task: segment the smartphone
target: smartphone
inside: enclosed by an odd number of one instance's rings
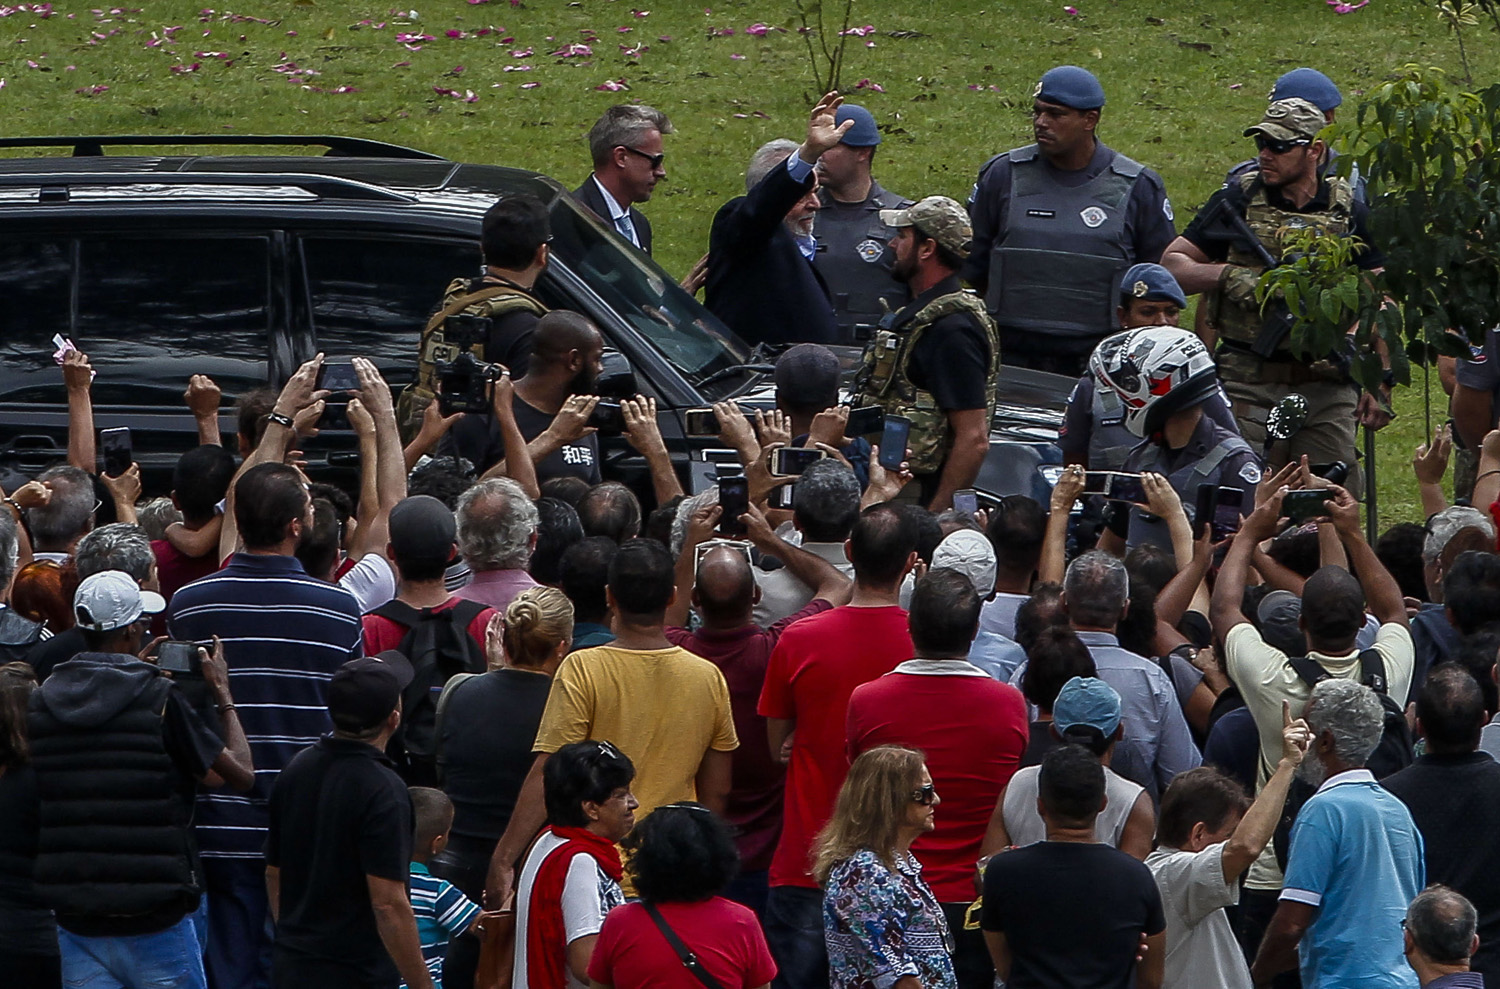
[[[357,375],[350,359],[345,358],[334,360],[326,359],[319,369],[315,384],[315,389],[341,393],[352,390],[357,391],[360,387]]]
[[[330,395],[330,399],[325,401],[324,408],[316,424],[316,428],[320,430],[352,430],[352,424],[347,415],[348,405],[347,401],[339,402],[333,401]]]
[[[1115,471],[1108,496],[1109,500],[1119,501],[1140,504],[1146,503],[1147,499],[1142,480],[1142,475]]]
[[[882,430],[884,425],[885,417],[884,409],[879,406],[868,406],[851,410],[848,416],[844,432],[846,437],[853,438],[865,436]]]
[[[738,467],[740,464],[738,451],[726,448],[706,448],[701,451],[704,461],[720,464],[732,464]]]
[[[159,669],[177,674],[196,675],[201,673],[199,646],[193,642],[170,640],[160,643],[157,652],[157,665]]]
[[[814,448],[781,447],[774,451],[771,464],[771,474],[779,476],[799,476],[811,465],[827,456],[824,451]]]
[[[587,421],[586,425],[597,428],[600,432],[608,434],[617,434],[623,432],[625,423],[621,406],[618,401],[601,400],[596,404]]]
[[[770,490],[767,505],[772,508],[785,509],[794,509],[794,501],[795,484],[785,484]]]
[[[740,521],[740,516],[746,513],[749,507],[749,496],[748,479],[743,474],[735,476],[718,478],[719,502],[722,510],[719,526],[719,532],[727,536],[742,536],[745,530]]]
[[[1222,541],[1237,532],[1241,526],[1244,495],[1243,489],[1232,487],[1218,487],[1216,491],[1216,496],[1211,518],[1211,539],[1215,542]]]
[[[1313,489],[1309,490],[1290,491],[1284,496],[1282,504],[1282,514],[1298,524],[1305,523],[1311,519],[1326,515],[1325,504],[1333,495],[1325,489]]]
[[[953,507],[955,511],[972,516],[978,511],[978,496],[976,491],[972,489],[962,489],[954,492],[953,497]]]
[[[884,416],[880,445],[879,465],[888,470],[898,470],[905,459],[911,424],[909,419],[901,416]]]
[[[1193,520],[1194,539],[1202,538],[1205,530],[1214,522],[1214,513],[1216,508],[1218,494],[1221,489],[1212,485],[1200,485],[1196,490]]]
[[[99,436],[99,444],[105,474],[112,477],[117,477],[128,471],[133,461],[133,450],[131,432],[128,427],[117,427],[101,430]]]
[[[715,411],[711,408],[690,409],[684,413],[685,423],[685,431],[687,436],[717,436],[720,432],[720,428]]]
[[[1081,494],[1090,495],[1108,496],[1111,488],[1113,472],[1105,471],[1087,471],[1085,475],[1085,484]]]

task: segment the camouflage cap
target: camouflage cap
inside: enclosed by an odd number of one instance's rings
[[[1270,102],[1261,121],[1243,132],[1246,137],[1259,133],[1275,140],[1293,141],[1298,140],[1314,140],[1327,123],[1324,113],[1307,100],[1294,98]]]
[[[943,196],[929,196],[907,208],[880,211],[881,222],[891,227],[913,227],[959,257],[967,259],[972,233],[970,219],[963,207],[953,199]]]

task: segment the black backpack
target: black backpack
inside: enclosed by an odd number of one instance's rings
[[[1378,781],[1411,765],[1414,760],[1414,739],[1403,709],[1388,693],[1389,687],[1382,658],[1374,648],[1360,652],[1360,682],[1374,690],[1381,703],[1384,719],[1382,737],[1366,762],[1366,767]],[[1290,844],[1291,827],[1301,807],[1317,790],[1300,779],[1294,779],[1289,790],[1282,816],[1274,837],[1274,847],[1279,866],[1284,872]],[[1300,678],[1311,687],[1332,676],[1317,662],[1307,657],[1296,657],[1287,659]]]
[[[408,628],[397,649],[412,664],[413,679],[403,692],[401,725],[392,741],[391,752],[412,785],[432,785],[436,780],[437,737],[436,733],[437,705],[444,686],[457,673],[483,673],[487,666],[484,651],[468,632],[468,627],[488,606],[463,599],[452,607],[440,610],[416,608],[393,599],[372,612]]]

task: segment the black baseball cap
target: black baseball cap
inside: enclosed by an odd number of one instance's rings
[[[396,708],[403,690],[413,680],[414,672],[409,662],[399,651],[389,650],[374,657],[363,657],[350,660],[341,665],[330,680],[327,695],[327,707],[336,727],[346,731],[363,731],[382,723]]]
[[[415,495],[403,499],[392,508],[389,517],[389,541],[398,560],[436,560],[445,564],[451,559],[453,544],[456,538],[456,523],[454,513],[443,502],[429,495]]]

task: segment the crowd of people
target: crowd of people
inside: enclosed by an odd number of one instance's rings
[[[423,336],[418,385],[399,401],[370,360],[349,358],[350,389],[325,388],[326,355],[305,362],[279,390],[238,395],[232,442],[219,436],[219,387],[196,374],[184,393],[201,441],[178,459],[169,496],[143,500],[140,469],[98,466],[87,354],[68,353],[69,461],[4,494],[0,531],[0,963],[7,986],[302,987],[892,989],[1479,986],[1500,976],[1499,796],[1500,429],[1485,435],[1467,505],[1446,503],[1447,431],[1413,459],[1429,518],[1365,539],[1357,496],[1315,460],[1372,408],[1333,377],[1276,376],[1274,353],[1241,380],[1176,318],[1213,269],[1230,307],[1246,268],[1196,223],[1177,241],[1159,178],[1091,138],[1104,95],[1089,73],[1063,66],[1038,85],[1037,144],[987,164],[971,215],[949,199],[898,200],[865,178],[879,130],[831,94],[814,110],[805,143],[758,153],[745,199],[714,222],[736,252],[756,251],[754,230],[807,260],[820,174],[838,202],[874,200],[910,297],[875,333],[853,398],[913,415],[911,445],[894,459],[847,431],[837,356],[803,341],[775,360],[776,409],[712,408],[733,483],[686,493],[647,396],[620,400],[624,436],[650,473],[639,487],[603,478],[593,414],[605,341],[583,315],[544,311],[528,293],[547,260],[546,212],[520,196],[485,217],[486,275],[452,284]],[[1167,260],[1090,256],[1106,287],[1054,305],[1056,326],[1027,340],[1038,361],[1079,379],[1048,504],[1017,494],[958,510],[995,402],[998,364],[1058,243],[1045,197],[1071,162],[1069,221]],[[613,109],[592,131],[594,201],[624,238],[649,250],[651,228],[637,209],[661,175],[664,115],[638,107]],[[489,411],[444,416],[435,398],[445,320],[465,313],[491,319]],[[1323,176],[1322,107],[1276,92],[1255,134],[1261,159],[1304,156],[1316,196],[1353,197],[1353,183]],[[1257,446],[1241,386],[1328,384],[1303,446]],[[359,440],[359,475],[349,489],[308,480],[298,447],[339,404]],[[1259,231],[1290,204],[1249,170],[1225,185]],[[705,265],[711,305],[742,272],[715,247]],[[778,474],[776,452],[794,446],[821,454],[800,474]],[[1124,467],[1140,491],[1090,490],[1091,476]],[[1112,315],[1121,331],[1081,346],[1071,329]],[[811,269],[762,271],[791,293]],[[849,320],[864,320],[868,297],[849,295]]]

